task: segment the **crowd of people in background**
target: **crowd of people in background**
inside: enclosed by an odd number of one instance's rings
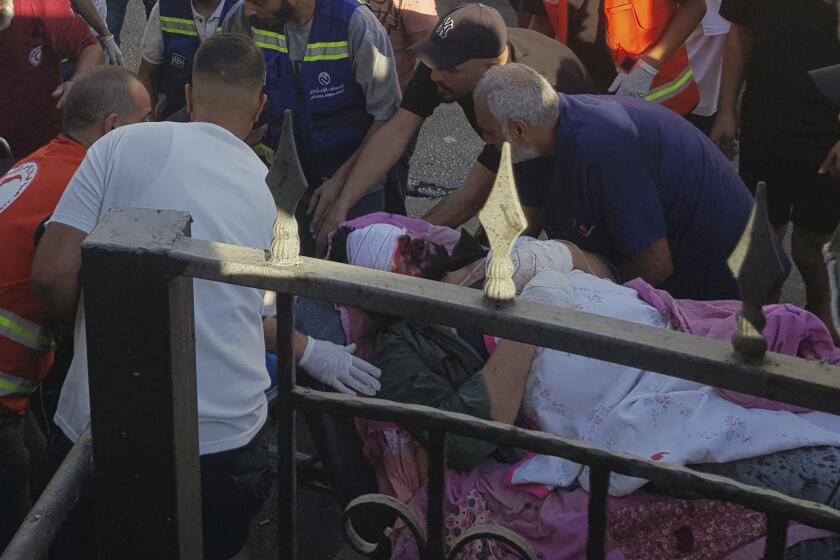
[[[121,39],[128,0],[0,0],[0,179],[0,551],[8,543],[48,479],[90,422],[84,306],[80,296],[81,243],[110,209],[128,206],[189,211],[194,238],[269,250],[276,208],[264,178],[278,148],[284,113],[291,111],[298,158],[308,186],[296,213],[303,255],[472,287],[482,287],[487,246],[460,227],[477,215],[491,193],[504,143],[509,143],[527,231],[514,250],[517,292],[525,299],[715,338],[735,327],[739,288],[726,262],[747,226],[758,182],[767,184],[770,221],[780,240],[790,233],[790,256],[805,282],[805,307],[773,306],[774,351],[840,364],[822,249],[840,221],[840,2],[826,0],[511,0],[518,26],[509,26],[496,8],[475,2],[440,13],[433,0],[145,0],[146,21],[137,69],[127,69]],[[769,402],[757,403],[695,383],[671,383],[655,373],[605,368],[601,362],[548,353],[523,344],[370,316],[359,310],[299,300],[293,356],[305,381],[329,390],[424,404],[513,424],[528,415],[539,429],[676,464],[697,465],[837,507],[840,465],[815,458],[840,456],[840,423],[832,416]],[[195,310],[204,547],[206,558],[247,558],[249,521],[266,499],[270,483],[266,423],[276,327],[274,302],[255,289],[195,280]],[[483,145],[463,184],[421,217],[406,217],[410,164],[422,126],[441,104],[456,104]],[[449,467],[500,480],[579,491],[589,476],[572,463],[522,462],[514,451],[455,440]],[[51,558],[95,558],[94,495],[85,493],[52,547]],[[657,425],[635,420],[634,396],[646,391],[678,403],[686,425],[654,435]],[[352,428],[391,493],[409,502],[421,489],[401,487],[405,477],[371,454],[385,433]],[[800,549],[801,558],[835,557],[840,541],[826,534],[798,532],[793,541],[820,541],[821,549]],[[765,474],[769,465],[821,481],[817,492]],[[574,558],[554,537],[528,536],[551,557]],[[727,548],[701,549],[719,559],[761,536],[745,532]],[[614,479],[615,495],[639,497],[643,483]],[[712,427],[753,408],[736,435]],[[552,390],[576,416],[557,415],[545,395]],[[422,436],[394,429],[389,436],[422,448]],[[621,441],[625,429],[648,430],[645,442]],[[543,512],[558,507],[544,494],[531,505]],[[767,426],[784,426],[791,437],[774,439]],[[412,557],[394,533],[395,557]],[[582,372],[602,367],[601,385]],[[686,426],[707,426],[704,442]],[[601,418],[597,431],[579,422]],[[682,440],[681,453],[661,450]],[[576,398],[561,394],[574,385]]]

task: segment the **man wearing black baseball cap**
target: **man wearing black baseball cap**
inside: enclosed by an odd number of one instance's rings
[[[368,192],[400,157],[410,140],[440,103],[457,102],[477,134],[482,135],[476,123],[472,91],[486,71],[493,66],[516,62],[527,65],[543,75],[556,90],[565,93],[593,93],[595,88],[587,71],[572,51],[560,43],[534,31],[507,27],[499,12],[484,4],[474,3],[459,6],[442,17],[428,38],[411,47],[421,61],[411,82],[406,89],[400,110],[374,134],[367,141],[342,189],[336,192],[316,191],[311,208],[314,212],[312,223],[316,237],[322,245],[327,235],[346,219],[347,209]],[[482,206],[492,186],[499,160],[499,152],[491,146],[485,146],[464,185],[426,215],[425,219],[435,224],[456,227],[472,217]]]

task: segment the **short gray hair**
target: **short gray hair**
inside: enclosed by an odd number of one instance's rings
[[[140,108],[134,104],[133,85],[143,85],[133,73],[119,66],[99,66],[86,72],[74,80],[64,108],[63,127],[65,131],[84,129],[100,124],[104,118],[111,114],[124,115],[135,112]]]
[[[505,65],[492,67],[484,75],[476,87],[473,94],[475,100],[483,99],[487,101],[490,112],[500,125],[503,131],[507,130],[509,122],[514,119],[520,119],[533,126],[546,126],[556,117],[559,110],[559,96],[546,79],[530,67],[517,63],[510,63]]]

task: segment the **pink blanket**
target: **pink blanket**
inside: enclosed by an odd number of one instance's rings
[[[807,311],[789,304],[765,305],[764,311],[767,321],[764,334],[767,339],[769,351],[819,361],[833,365],[840,365],[840,351],[833,344],[830,333],[820,319]],[[641,279],[636,279],[624,284],[636,290],[642,300],[654,307],[669,320],[673,327],[684,332],[717,340],[730,341],[737,330],[737,317],[742,305],[740,301],[707,301],[675,300],[665,291],[656,289]],[[719,388],[719,393],[729,400],[747,408],[757,408],[795,412],[808,412],[808,409]]]
[[[756,560],[762,557],[766,527],[763,515],[736,505],[706,500],[686,501],[639,491],[630,496],[610,499],[606,547],[608,560],[671,560],[678,558],[689,560]],[[445,536],[448,547],[464,532],[477,524],[492,524],[508,528],[528,540],[539,558],[557,560],[583,559],[586,547],[588,494],[582,490],[556,490],[541,497],[507,485],[504,480],[510,465],[488,462],[469,472],[448,471],[445,499]],[[381,491],[398,498],[409,505],[423,522],[426,514],[426,476],[427,458],[421,446],[402,429],[388,423],[371,422],[366,425],[365,452],[377,470]],[[391,536],[394,560],[415,560],[419,558],[416,544],[405,526],[397,525]],[[493,541],[478,541],[468,546],[460,559],[500,559],[515,558]],[[826,532],[792,524],[788,533],[788,547],[806,540],[828,536]]]

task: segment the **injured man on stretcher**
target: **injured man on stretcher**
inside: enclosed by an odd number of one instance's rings
[[[342,337],[336,343],[356,343],[361,354],[382,369],[380,398],[424,405],[535,429],[665,463],[683,465],[836,507],[840,506],[840,417],[773,402],[655,373],[557,351],[440,326],[366,314],[361,310],[302,300],[297,315],[301,324],[314,321],[318,337]],[[521,533],[546,558],[575,558],[584,551],[588,468],[562,458],[534,455],[465,437],[448,436],[447,539],[452,539],[474,523],[495,522]],[[617,285],[606,262],[563,242],[521,238],[514,249],[515,283],[520,297],[547,305],[578,310],[666,330],[672,329],[726,341],[734,334],[740,302],[676,300],[640,280]],[[656,487],[644,480],[613,473],[610,484],[609,558],[760,558],[764,516],[734,505],[702,500],[685,501],[656,494]],[[478,288],[484,281],[485,250],[464,234],[404,217],[376,213],[347,223],[331,238],[331,260]],[[388,423],[358,422],[367,455],[376,467],[381,488],[422,510],[425,473],[424,435]],[[765,309],[768,321],[766,331],[769,350],[840,365],[840,354],[819,318],[791,305],[771,305]],[[831,558],[840,548],[829,534],[792,524],[789,534],[789,558]],[[412,558],[416,552],[394,532],[394,557]]]

